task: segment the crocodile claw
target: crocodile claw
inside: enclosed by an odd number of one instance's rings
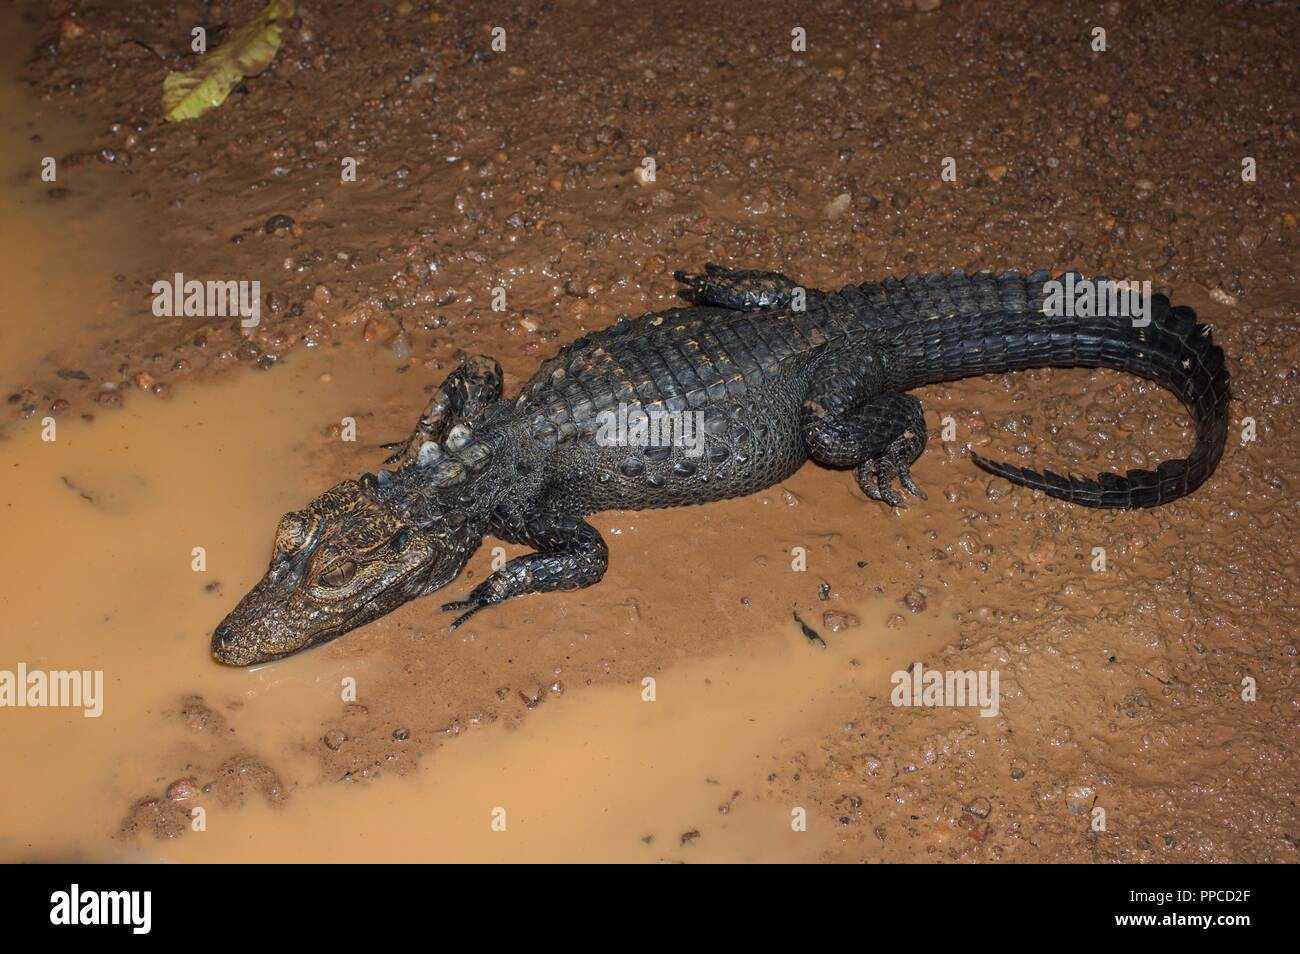
[[[443,612],[457,612],[464,611],[450,624],[449,631],[454,631],[478,611],[489,604],[485,599],[471,599],[443,604],[441,608]]]
[[[697,273],[690,273],[682,271],[675,271],[672,276],[678,283],[684,286],[696,296],[702,296],[706,294],[708,287],[708,276]]]
[[[888,453],[880,458],[863,462],[859,467],[857,475],[859,484],[866,495],[872,499],[886,503],[898,509],[908,509],[903,497],[892,485],[895,480],[909,493],[922,500],[928,499],[926,495],[915,482],[910,473],[909,465],[902,456]]]
[[[384,443],[379,445],[380,449],[392,451],[394,452],[384,460],[385,466],[396,464],[403,458],[408,441],[403,440]]]
[[[908,468],[905,464],[899,470],[898,478],[900,485],[912,495],[922,500],[928,500],[927,494],[919,488],[912,477]]]

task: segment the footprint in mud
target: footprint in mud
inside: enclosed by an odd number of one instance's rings
[[[206,798],[213,799],[218,807],[229,809],[243,807],[251,797],[260,796],[271,806],[283,805],[287,797],[283,781],[277,773],[258,758],[248,753],[242,753],[227,760],[217,769],[211,781],[201,787],[190,777],[180,778],[169,785],[164,796],[144,796],[129,809],[118,830],[119,837],[129,839],[148,830],[156,839],[165,840],[178,837],[190,829],[194,818],[193,810]]]
[[[224,734],[229,728],[226,719],[219,713],[208,706],[201,695],[191,695],[183,699],[179,715],[186,728],[194,732],[203,732],[213,735]]]
[[[251,798],[260,797],[273,806],[281,806],[286,800],[286,787],[280,775],[257,756],[237,748],[231,753],[234,731],[224,716],[207,705],[201,695],[183,697],[179,709],[170,715],[179,718],[189,731],[208,735],[216,742],[228,742],[217,747],[224,750],[205,759],[208,765],[217,764],[216,770],[205,769],[198,761],[186,768],[187,774],[172,781],[161,796],[147,795],[135,802],[119,826],[118,836],[129,839],[146,830],[160,841],[178,837],[191,828],[195,808],[207,807],[204,802],[226,809],[243,807]],[[201,785],[197,779],[211,779]]]
[[[277,806],[283,804],[286,799],[285,787],[280,777],[276,772],[255,756],[245,753],[227,760],[218,770],[215,779],[203,787],[203,793],[215,795],[218,803],[223,807],[241,807],[253,795],[261,795],[270,805]]]
[[[146,796],[133,805],[119,827],[118,837],[129,839],[144,831],[150,831],[156,839],[166,840],[178,837],[189,829],[191,821],[190,810],[181,803],[165,798]]]

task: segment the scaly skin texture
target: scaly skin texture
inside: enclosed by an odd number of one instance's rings
[[[1212,473],[1224,449],[1229,393],[1225,357],[1192,311],[1156,294],[1144,327],[1127,317],[1065,317],[1046,307],[1049,274],[934,274],[847,287],[836,293],[804,288],[781,274],[708,267],[703,274],[677,274],[694,304],[618,323],[575,341],[542,365],[514,400],[501,399],[501,369],[491,358],[473,357],[447,378],[407,441],[391,447],[395,469],[344,482],[281,521],[268,574],[214,632],[212,651],[219,661],[239,666],[266,661],[339,636],[453,580],[487,533],[536,550],[509,562],[445,610],[457,613],[453,628],[480,609],[518,595],[584,587],[599,581],[607,565],[607,546],[583,517],[602,510],[684,506],[751,494],[785,479],[809,458],[825,466],[853,469],[858,484],[870,498],[903,507],[900,489],[922,497],[908,470],[927,442],[922,409],[909,389],[940,381],[1034,367],[1110,367],[1153,379],[1173,391],[1192,412],[1198,438],[1188,458],[1094,479],[1031,471],[971,455],[979,466],[1011,481],[1084,506],[1119,508],[1157,506],[1191,492]],[[641,414],[654,424],[648,431],[634,426]]]

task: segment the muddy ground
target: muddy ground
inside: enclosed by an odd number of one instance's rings
[[[520,600],[481,615],[449,640],[431,607],[414,604],[323,651],[386,657],[389,684],[309,737],[328,778],[361,781],[409,769],[436,746],[484,721],[519,720],[551,694],[656,673],[675,660],[740,648],[754,631],[796,628],[791,608],[826,631],[822,616],[884,597],[899,638],[951,628],[953,645],[924,666],[1001,672],[1002,712],[989,720],[962,709],[895,709],[884,687],[771,772],[768,791],[840,826],[830,861],[1295,861],[1297,752],[1296,407],[1300,169],[1297,159],[1299,17],[1293,2],[1059,3],[910,0],[745,4],[541,2],[515,8],[468,2],[300,2],[276,62],[206,117],[180,125],[161,122],[162,76],[190,64],[185,42],[196,23],[214,36],[255,16],[261,3],[54,2],[21,4],[40,37],[24,70],[37,94],[100,131],[61,161],[66,176],[49,200],[74,205],[92,181],[143,211],[150,259],[116,285],[125,321],[108,341],[78,341],[21,380],[5,381],[7,429],[27,415],[108,413],[124,401],[164,400],[196,379],[275,369],[303,348],[388,349],[411,384],[402,402],[357,407],[362,442],[340,444],[327,421],[303,422],[320,440],[301,477],[304,495],[379,463],[372,443],[404,436],[433,385],[463,351],[496,355],[513,389],[558,345],[616,318],[673,304],[672,270],[711,261],[785,271],[820,288],[921,270],[1040,267],[1151,280],[1210,323],[1234,374],[1233,435],[1255,423],[1254,441],[1232,439],[1216,476],[1192,497],[1154,512],[1106,513],[1071,507],[985,476],[965,458],[968,449],[1087,474],[1183,456],[1192,439],[1185,411],[1155,386],[1113,372],[1035,371],[924,389],[932,445],[914,470],[930,501],[897,514],[865,500],[846,476],[810,467],[768,494],[698,510],[596,517],[613,553],[604,583],[579,595]],[[232,319],[155,319],[150,286],[177,271],[202,278],[261,280],[266,314],[249,338]],[[176,772],[280,800],[284,785],[221,727],[221,714],[177,691],[177,717],[195,722],[194,756]],[[167,836],[182,831],[161,788],[123,824]],[[813,573],[783,572],[794,545],[814,554]],[[489,557],[481,552],[458,587],[482,578]],[[357,160],[357,181],[339,181],[347,157]],[[806,29],[807,51],[791,50],[793,28]],[[506,312],[490,308],[495,287],[507,289]],[[1106,572],[1093,572],[1094,547],[1106,548]],[[645,157],[654,157],[655,181],[637,177]],[[955,159],[956,181],[940,178],[944,157]],[[506,50],[491,49],[496,26],[506,28]],[[1257,701],[1243,701],[1243,679],[1257,683]],[[1108,49],[1090,49],[1099,25]]]

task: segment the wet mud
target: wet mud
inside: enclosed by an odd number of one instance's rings
[[[219,860],[1000,861],[1296,861],[1297,394],[1299,315],[1296,13],[1288,3],[885,2],[746,5],[535,3],[505,13],[482,3],[299,4],[275,63],[198,121],[164,124],[160,98],[165,72],[188,67],[192,27],[220,36],[256,15],[262,3],[53,2],[6,8],[4,220],[0,374],[0,495],[13,546],[0,550],[0,666],[104,671],[105,712],[3,709],[0,754],[19,782],[0,795],[0,857]],[[1156,511],[1104,512],[1072,507],[981,473],[967,452],[1088,475],[1182,457],[1194,438],[1185,409],[1153,384],[1109,371],[1035,370],[921,389],[931,444],[912,472],[930,499],[896,512],[865,499],[848,475],[814,466],[754,497],[689,509],[595,516],[612,554],[605,580],[589,590],[509,601],[450,633],[434,599],[418,601],[322,649],[250,672],[217,667],[206,653],[211,629],[264,570],[277,518],[333,483],[380,465],[379,443],[405,437],[434,386],[465,352],[497,356],[510,393],[558,346],[617,317],[678,304],[672,272],[708,261],[782,271],[819,288],[928,270],[1038,267],[1150,280],[1212,325],[1234,375],[1230,442],[1216,475],[1192,496]],[[247,334],[237,317],[158,317],[153,286],[178,274],[192,279],[260,282],[260,323]],[[999,674],[998,710],[893,705],[894,674],[915,669]],[[490,569],[492,539],[446,593],[457,599]]]

